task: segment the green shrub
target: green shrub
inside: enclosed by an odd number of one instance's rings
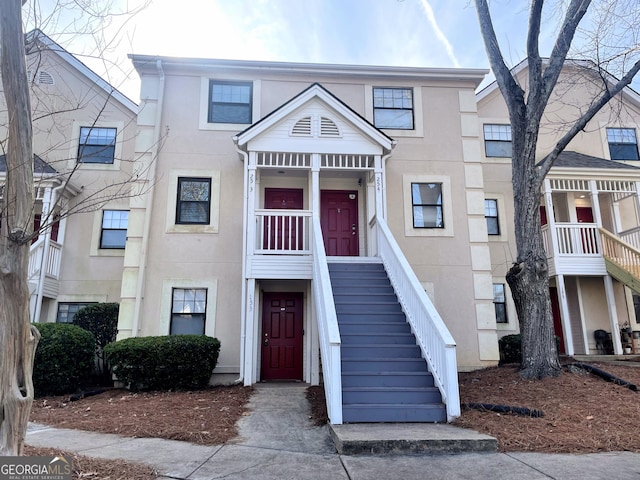
[[[92,333],[72,324],[56,323],[40,323],[35,325],[42,335],[36,349],[33,376],[34,388],[37,396],[62,394],[72,392],[85,385],[89,379],[93,370],[95,350],[95,339]]]
[[[507,335],[499,339],[499,344],[500,364],[506,364],[513,363],[522,364],[521,338],[520,334],[513,334],[511,335]],[[556,351],[559,351],[559,346],[560,338],[555,335],[556,345]]]
[[[103,350],[106,345],[116,340],[119,308],[119,303],[99,303],[89,305],[79,310],[73,317],[73,324],[91,332],[95,336],[96,342],[96,346],[95,353],[98,360],[96,364],[97,381],[104,384],[109,384],[111,381],[109,369],[105,361]]]
[[[172,335],[166,336],[129,338],[112,343],[105,347],[106,358],[116,378],[133,390],[146,389],[156,389],[160,390],[202,388],[207,386],[213,370],[216,366],[220,347],[220,343],[217,339],[203,335]]]
[[[522,360],[521,345],[521,339],[520,334],[513,334],[511,335],[506,335],[499,339],[499,344],[500,364],[516,363],[520,364]]]

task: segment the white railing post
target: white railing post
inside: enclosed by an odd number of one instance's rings
[[[457,371],[456,344],[445,324],[421,285],[419,281],[392,235],[384,219],[375,217],[371,223],[376,226],[378,251],[389,277],[425,359],[433,376],[435,385],[439,388],[447,410],[447,420],[451,421],[460,415],[460,402]]]
[[[341,343],[327,262],[318,214],[316,213],[312,218],[312,232],[313,272],[312,287],[317,318],[319,339],[323,370],[323,378],[328,415],[331,423],[335,425],[342,423]]]

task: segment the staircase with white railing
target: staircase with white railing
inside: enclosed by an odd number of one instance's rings
[[[626,285],[637,293],[640,293],[640,249],[628,243],[618,236],[603,228],[599,229],[602,246],[602,253],[605,260],[607,271],[610,275]],[[634,237],[631,237],[632,242]]]

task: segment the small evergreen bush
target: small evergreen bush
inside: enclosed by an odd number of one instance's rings
[[[512,335],[507,335],[499,339],[499,350],[500,358],[499,365],[513,363],[522,364],[521,338],[520,334],[510,334]],[[560,338],[555,335],[556,345],[556,351],[559,352],[559,346]]]
[[[34,388],[36,396],[55,395],[72,392],[85,385],[90,379],[94,364],[95,346],[95,339],[92,333],[72,324],[58,323],[40,323],[35,325],[40,332],[41,337],[36,350],[33,375]]]
[[[139,337],[124,339],[110,344],[105,347],[106,358],[116,378],[133,390],[148,389],[160,390],[202,388],[207,386],[213,370],[216,366],[221,343],[217,339],[203,335],[171,335],[169,336]]]
[[[103,351],[106,345],[116,340],[119,308],[119,303],[99,303],[89,305],[79,310],[73,317],[73,324],[91,332],[95,336],[96,342],[95,354],[97,358],[96,367],[97,376],[96,380],[104,384],[109,384],[111,380],[108,366],[106,364]]]

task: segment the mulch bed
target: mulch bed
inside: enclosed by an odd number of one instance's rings
[[[581,453],[611,451],[629,451],[640,452],[640,439],[637,433],[640,429],[640,395],[627,388],[607,382],[589,373],[563,371],[560,376],[537,381],[524,380],[519,376],[516,366],[505,366],[459,374],[461,402],[488,403],[532,408],[542,410],[545,415],[541,418],[536,418],[474,410],[464,410],[456,425],[473,429],[497,437],[501,451],[528,451],[566,453]],[[630,382],[640,385],[640,367],[593,363],[599,368]]]
[[[246,405],[253,391],[252,387],[234,386],[221,386],[197,391],[171,392],[150,392],[134,393],[126,390],[116,389],[110,390],[98,395],[71,402],[68,396],[49,397],[36,399],[33,403],[30,421],[59,427],[117,434],[130,437],[147,437],[186,441],[203,445],[215,445],[225,443],[237,435],[235,423],[246,411]]]

